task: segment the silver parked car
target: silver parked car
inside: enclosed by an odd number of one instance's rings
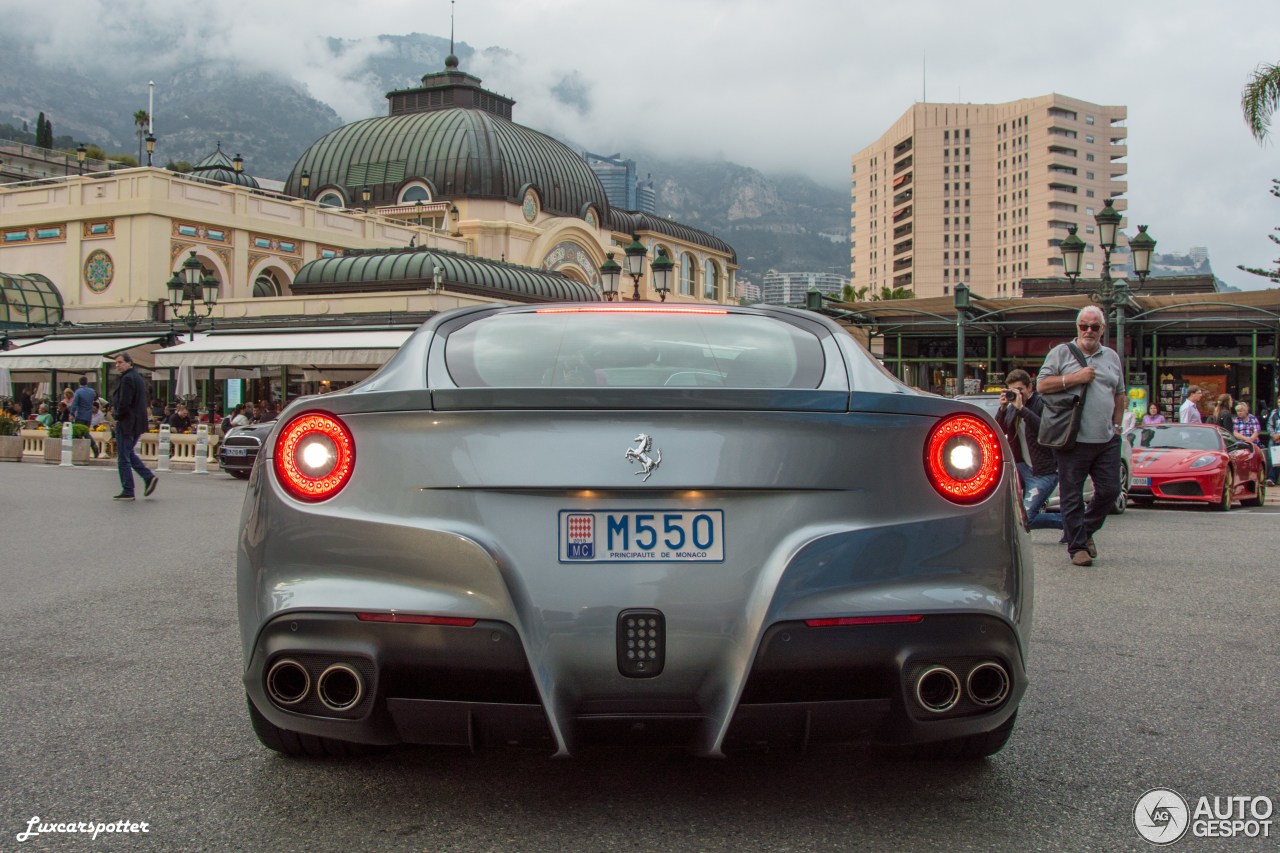
[[[461,309],[432,318],[374,377],[343,391],[296,401],[283,412],[248,485],[238,552],[238,599],[249,715],[264,745],[287,754],[341,754],[360,744],[519,745],[564,755],[589,742],[678,744],[704,756],[755,747],[856,741],[896,745],[923,756],[975,758],[998,752],[1010,735],[1027,680],[1024,664],[1032,612],[1032,566],[1007,445],[988,415],[902,386],[837,325],[815,314],[781,308],[598,303]]]

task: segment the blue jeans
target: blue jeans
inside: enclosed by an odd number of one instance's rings
[[[116,435],[118,469],[123,495],[134,495],[134,484],[133,472],[136,471],[146,484],[156,475],[140,460],[135,449],[139,436],[126,433],[117,428]]]
[[[1069,451],[1055,450],[1060,481],[1060,501],[1065,539],[1069,553],[1086,550],[1086,541],[1101,529],[1120,491],[1119,473],[1121,452],[1119,435],[1104,443],[1078,443]],[[1092,478],[1094,494],[1086,507],[1084,502],[1083,489],[1086,476]]]
[[[1022,486],[1023,505],[1030,529],[1063,529],[1062,515],[1057,512],[1041,512],[1042,508],[1058,484],[1059,477],[1056,473],[1038,476],[1032,473],[1032,467],[1023,461],[1016,464]]]

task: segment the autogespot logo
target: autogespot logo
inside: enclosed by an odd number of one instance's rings
[[[1177,793],[1169,789],[1155,788],[1146,792],[1138,801],[1134,809],[1134,824],[1138,832],[1146,841],[1159,845],[1166,845],[1177,841],[1185,835],[1189,826],[1189,810],[1186,801]]]

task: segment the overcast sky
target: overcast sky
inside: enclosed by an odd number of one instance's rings
[[[484,78],[486,87],[516,99],[516,121],[563,136],[601,153],[644,147],[658,154],[724,158],[768,172],[798,171],[832,187],[847,187],[851,154],[875,139],[924,93],[933,102],[995,103],[1056,92],[1098,103],[1128,106],[1130,227],[1147,223],[1162,252],[1208,246],[1215,273],[1238,287],[1268,286],[1266,280],[1235,270],[1236,265],[1273,266],[1280,249],[1266,238],[1280,222],[1280,200],[1269,195],[1271,177],[1280,177],[1280,117],[1275,124],[1277,142],[1259,146],[1240,118],[1239,95],[1251,71],[1261,62],[1280,62],[1280,4],[1273,0],[1207,0],[1139,3],[1087,0],[1071,3],[803,0],[662,0],[615,4],[574,0],[456,0],[456,39],[479,51],[498,46],[510,54],[483,53],[463,69]],[[290,74],[349,120],[370,116],[382,93],[342,79],[360,51],[337,63],[324,61],[323,39],[420,32],[449,37],[450,0],[224,0],[214,5],[176,0],[0,0],[0,19],[38,43],[49,61],[132,63],[143,81],[165,54],[188,51],[209,61]],[[140,18],[169,34],[146,59],[133,44]]]

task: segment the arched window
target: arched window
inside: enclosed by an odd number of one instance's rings
[[[720,301],[721,295],[720,289],[721,285],[718,268],[714,260],[707,259],[704,264],[704,291],[703,295],[705,299],[716,301]]]
[[[253,285],[252,296],[255,298],[280,296],[282,292],[279,284],[274,273],[270,271],[264,271],[255,280]]]
[[[691,296],[695,294],[696,276],[696,266],[693,256],[686,252],[681,254],[681,260],[680,269],[681,273],[680,290],[681,294]]]
[[[425,186],[421,184],[413,184],[404,189],[401,194],[400,199],[400,204],[411,204],[417,201],[421,201],[425,203],[431,202],[431,195],[429,189]]]
[[[346,201],[338,191],[329,190],[324,192],[317,198],[317,202],[320,206],[342,208],[346,207]]]

